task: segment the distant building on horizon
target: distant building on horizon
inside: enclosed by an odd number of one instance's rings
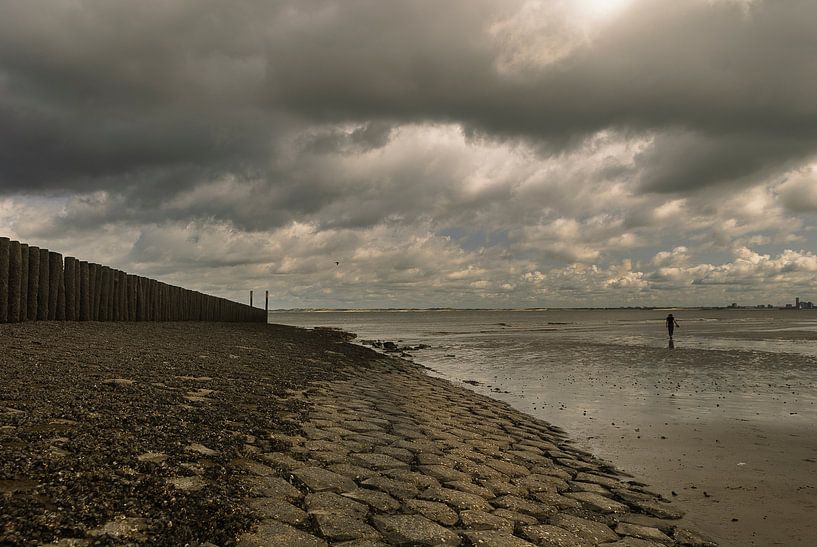
[[[815,309],[815,304],[810,301],[801,301],[800,297],[796,297],[794,306],[790,303],[785,305],[785,309],[794,309],[798,310],[809,309]]]

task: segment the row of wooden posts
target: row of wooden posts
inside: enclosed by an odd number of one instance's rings
[[[63,258],[59,253],[0,237],[0,323],[45,320],[92,321],[221,321],[266,322],[267,314],[264,310],[131,274],[105,266],[68,257]]]

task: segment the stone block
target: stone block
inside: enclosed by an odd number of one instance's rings
[[[674,545],[675,541],[657,528],[627,523],[619,523],[616,529],[616,534],[623,536],[628,536],[650,541],[666,545]]]
[[[550,518],[550,523],[563,528],[593,544],[605,543],[620,539],[614,531],[602,523],[570,515],[558,514]]]
[[[445,503],[457,510],[476,510],[489,511],[493,508],[485,499],[477,495],[461,492],[457,490],[440,487],[430,487],[419,495],[421,499]]]
[[[357,540],[366,539],[371,540],[380,538],[380,534],[373,528],[361,520],[347,514],[341,513],[313,513],[312,517],[318,530],[323,537],[334,542],[339,541]]]
[[[293,471],[292,474],[309,489],[316,492],[322,491],[347,492],[357,489],[355,483],[347,477],[319,467],[302,467]]]
[[[259,498],[250,498],[246,500],[247,505],[262,519],[271,519],[293,525],[299,524],[306,521],[308,517],[306,512],[286,501],[281,499],[261,497]]]
[[[307,495],[304,499],[305,506],[310,513],[316,512],[327,513],[344,513],[360,519],[365,518],[369,512],[368,506],[348,498],[332,492],[315,492]]]
[[[465,531],[463,534],[471,545],[481,547],[534,547],[534,544],[515,536],[508,532],[487,530],[479,531]]]
[[[451,531],[420,515],[381,515],[373,518],[373,523],[387,542],[393,545],[429,546],[443,545],[459,545],[461,541],[458,535]]]
[[[512,533],[516,524],[513,521],[494,514],[481,511],[466,510],[459,513],[463,528],[475,530],[489,530],[502,531]]]
[[[272,546],[303,547],[327,547],[326,542],[312,535],[297,529],[289,525],[272,520],[268,520],[261,523],[254,531],[242,534],[237,540],[236,547],[268,547]]]
[[[522,528],[522,536],[541,547],[592,547],[592,544],[564,529],[553,525],[536,525]]]
[[[431,501],[414,499],[406,502],[405,505],[407,512],[417,513],[444,526],[454,526],[459,520],[457,513],[453,511],[450,507],[443,503]]]
[[[390,495],[380,491],[360,488],[344,492],[343,496],[365,503],[374,509],[381,512],[392,512],[398,510],[401,506],[399,502]]]
[[[627,506],[601,495],[589,492],[567,492],[565,496],[579,501],[585,508],[605,514],[610,513],[625,513],[630,510]]]

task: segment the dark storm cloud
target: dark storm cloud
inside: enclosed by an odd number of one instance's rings
[[[271,57],[273,99],[315,119],[328,120],[394,116],[407,120],[453,120],[490,135],[538,139],[561,146],[572,144],[592,133],[610,127],[659,135],[638,162],[645,169],[639,185],[647,191],[682,191],[740,179],[799,160],[817,151],[817,47],[817,13],[811,1],[785,2],[636,2],[622,18],[601,31],[590,44],[578,45],[570,54],[540,67],[534,62],[506,75],[496,69],[501,43],[492,43],[485,30],[508,13],[476,10],[462,13],[449,2],[443,10],[418,1],[394,13],[393,4],[357,2],[335,11],[318,2],[288,15],[295,24],[283,26],[277,40],[296,54]]]
[[[0,185],[4,192],[105,190],[125,194],[133,215],[150,214],[160,202],[198,185],[229,176],[255,184],[261,202],[280,203],[293,214],[314,212],[333,203],[332,174],[317,172],[285,157],[282,144],[293,138],[305,144],[300,151],[310,160],[321,153],[355,153],[386,144],[394,124],[437,122],[461,123],[470,134],[542,143],[546,155],[606,128],[656,137],[638,159],[635,181],[644,191],[675,192],[750,178],[793,164],[817,151],[817,40],[817,13],[811,0],[743,3],[731,1],[634,2],[620,18],[604,22],[564,50],[573,13],[538,12],[561,43],[534,41],[538,29],[518,24],[522,1],[383,2],[374,0],[271,2],[210,2],[5,2],[0,10]],[[243,208],[253,219],[215,206],[186,214],[234,217],[248,226],[280,222],[289,215],[260,215],[259,208]],[[320,127],[348,123],[359,124],[349,135]],[[561,48],[565,51],[550,60],[546,50]]]

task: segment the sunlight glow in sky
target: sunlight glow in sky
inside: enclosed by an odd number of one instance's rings
[[[269,289],[272,307],[489,307],[770,304],[817,299],[817,77],[813,53],[817,46],[817,4],[812,0],[407,0],[402,2],[323,0],[244,0],[240,2],[49,0],[0,1],[0,234],[182,286],[243,300],[250,289]]]

